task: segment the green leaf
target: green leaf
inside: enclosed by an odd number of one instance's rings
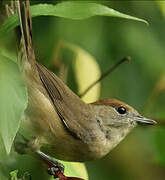
[[[4,56],[10,60],[11,60],[16,63],[17,61],[17,56],[16,52],[13,52],[6,48],[2,46],[0,46],[0,55]]]
[[[11,180],[18,180],[17,176],[18,172],[18,170],[13,170],[15,171],[10,172]]]
[[[165,17],[165,2],[163,1],[156,1],[156,2],[158,5],[164,17]]]
[[[6,166],[4,165],[4,161],[5,163],[8,157],[5,151],[4,144],[0,135],[0,180],[7,180],[8,178],[4,175],[8,174],[6,172]]]
[[[122,13],[119,12],[106,6],[100,4],[89,2],[63,2],[55,5],[47,4],[40,4],[31,6],[31,13],[32,17],[43,16],[54,16],[61,17],[69,19],[78,20],[85,19],[94,16],[107,16],[116,17],[134,20],[146,23],[147,25],[148,23],[148,22],[142,19],[138,18]],[[19,24],[17,15],[16,14],[7,19],[6,21],[3,25],[0,30],[0,36],[1,36],[10,31],[14,28]]]
[[[73,67],[76,79],[78,86],[78,94],[80,94],[84,92],[87,88],[101,76],[101,71],[97,62],[95,58],[89,53],[80,47],[76,45],[69,43],[65,41],[61,41],[63,47],[67,48],[73,51],[74,52],[74,56]],[[82,100],[87,103],[89,103],[94,102],[98,100],[100,95],[100,91],[101,83],[99,82],[82,97]]]
[[[7,153],[9,153],[15,136],[18,130],[23,113],[27,105],[27,94],[26,89],[22,82],[20,74],[16,63],[1,55],[0,56],[0,87],[1,85],[0,92],[0,134],[2,137]]]

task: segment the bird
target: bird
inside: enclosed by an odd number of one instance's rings
[[[154,120],[146,118],[141,115],[132,107],[121,101],[114,99],[104,99],[91,103],[87,104],[81,100],[79,96],[72,92],[65,83],[61,80],[51,71],[37,61],[34,53],[32,42],[32,22],[30,12],[30,4],[29,0],[17,0],[15,2],[20,24],[17,28],[18,44],[18,63],[22,78],[28,92],[28,105],[24,113],[24,117],[21,122],[19,133],[27,139],[25,149],[30,149],[30,151],[38,154],[44,161],[48,161],[48,164],[54,162],[59,165],[56,161],[52,161],[48,158],[51,156],[61,160],[83,162],[101,158],[107,154],[124,139],[131,130],[139,124],[153,125],[157,123]],[[21,148],[16,148],[18,152],[23,152],[22,145]]]

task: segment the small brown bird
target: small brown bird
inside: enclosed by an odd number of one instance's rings
[[[23,80],[28,90],[28,106],[25,112],[25,117],[22,122],[20,130],[20,133],[29,140],[28,145],[32,152],[36,152],[42,157],[48,157],[44,154],[48,154],[59,159],[70,161],[87,161],[100,158],[104,156],[112,150],[137,124],[149,124],[151,125],[156,123],[154,120],[148,119],[142,116],[134,109],[130,106],[117,100],[111,99],[105,99],[94,103],[88,104],[85,103],[75,94],[52,72],[42,65],[37,62],[35,56],[32,45],[32,29],[29,4],[29,1],[18,0],[16,4],[20,22],[20,32],[19,61],[19,65]]]

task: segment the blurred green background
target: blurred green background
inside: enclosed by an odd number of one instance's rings
[[[62,40],[77,45],[95,57],[103,73],[112,65],[123,57],[128,55],[132,57],[132,61],[122,65],[114,72],[104,79],[101,83],[101,91],[100,98],[115,98],[125,102],[133,106],[142,114],[158,121],[158,125],[154,127],[139,127],[135,129],[111,152],[103,159],[86,163],[90,180],[165,180],[165,89],[165,17],[163,13],[163,7],[165,9],[165,4],[154,1],[100,1],[98,2],[124,13],[147,20],[150,25],[134,21],[117,18],[103,17],[94,17],[84,20],[70,20],[62,18],[50,17],[38,17],[33,19],[33,36],[34,46],[37,58],[41,63],[58,73],[60,62],[64,63],[68,69],[68,73],[67,84],[73,91],[77,93],[77,85],[72,65],[73,54],[69,51],[61,51],[58,63],[52,64],[59,41]],[[9,49],[12,50],[12,43],[5,42]],[[39,167],[36,161],[32,166]],[[15,165],[15,170],[20,165]],[[88,73],[90,79],[90,72],[85,72]],[[37,4],[39,1],[35,1]],[[26,165],[29,169],[28,164]]]

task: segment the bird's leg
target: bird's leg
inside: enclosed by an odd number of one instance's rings
[[[56,178],[59,178],[59,180],[82,180],[84,179],[73,177],[67,177],[63,174],[64,172],[64,168],[63,164],[62,164],[56,160],[52,158],[40,151],[36,151],[38,152],[35,152],[39,158],[45,162],[49,167],[48,169],[48,173],[49,175],[53,175],[55,179]]]
[[[52,158],[40,151],[37,151],[35,152],[37,156],[49,166],[48,170],[48,174],[51,175],[55,176],[54,177],[54,178],[58,178],[58,173],[56,172],[60,172],[62,173],[64,172],[64,168],[63,164],[62,164],[56,160]]]

